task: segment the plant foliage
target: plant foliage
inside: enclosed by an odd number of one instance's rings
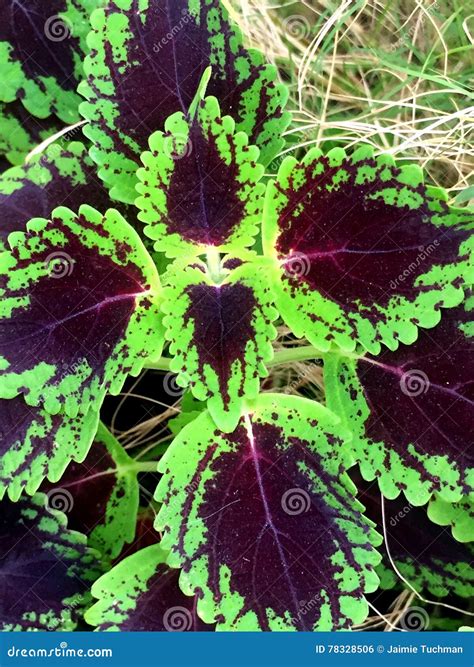
[[[13,166],[0,175],[0,430],[0,486],[3,554],[0,570],[7,584],[1,611],[3,629],[73,629],[83,618],[98,630],[343,630],[365,622],[369,612],[368,595],[407,582],[419,593],[472,595],[472,522],[474,497],[473,408],[474,216],[468,208],[452,208],[446,192],[427,183],[420,167],[404,165],[370,147],[316,149],[283,159],[275,176],[268,175],[269,163],[282,151],[290,114],[285,108],[288,92],[276,69],[246,43],[220,0],[110,0],[95,10],[92,0],[59,0],[22,11],[19,2],[4,2],[0,14],[0,150]],[[170,395],[181,398],[147,421],[151,433],[142,449],[136,420],[124,430],[102,424],[110,396],[120,395],[128,376],[138,376],[144,368],[165,371]],[[279,393],[273,369],[281,364],[300,377],[299,359],[324,374],[325,406],[301,390],[297,380]],[[66,123],[77,123],[81,113],[85,121],[78,138],[56,136],[22,162],[32,147]],[[29,563],[38,563],[32,588],[19,591],[8,583],[12,573],[23,583]],[[404,527],[405,501],[414,513],[410,532]],[[126,397],[141,397],[134,385],[127,384]],[[169,419],[159,439],[153,427]],[[158,387],[150,402],[161,404]],[[58,27],[71,33],[61,40]]]

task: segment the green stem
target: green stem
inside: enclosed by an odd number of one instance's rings
[[[209,275],[216,284],[220,283],[222,279],[221,272],[221,267],[220,254],[218,250],[213,247],[209,247],[206,254],[207,263]]]
[[[270,367],[282,364],[298,361],[313,360],[317,358],[321,358],[321,352],[311,345],[301,346],[283,349],[275,352],[274,358],[267,364]]]
[[[158,461],[135,461],[134,464],[133,469],[139,472],[157,472]]]
[[[127,466],[119,466],[102,471],[102,472],[91,475],[82,479],[81,482],[85,482],[90,480],[95,479],[109,475],[116,475],[120,476],[131,472],[137,474],[141,472],[157,472],[158,461],[153,461],[141,462],[137,461]],[[76,481],[67,483],[62,485],[62,488],[69,488],[77,485],[80,481]]]
[[[148,369],[157,370],[170,371],[170,366],[171,358],[162,357],[156,361],[152,360],[148,360],[145,364],[145,368]]]

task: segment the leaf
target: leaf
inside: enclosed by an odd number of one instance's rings
[[[306,336],[310,342],[322,351],[327,351],[334,344],[346,351],[353,351],[358,342],[373,354],[379,353],[382,343],[394,350],[400,342],[410,344],[416,339],[417,327],[434,327],[440,320],[440,309],[456,306],[462,299],[463,282],[470,283],[474,278],[474,267],[472,257],[474,216],[468,210],[448,208],[444,191],[423,185],[422,171],[414,165],[397,167],[389,155],[374,157],[370,147],[362,146],[350,158],[338,147],[325,156],[317,149],[310,151],[300,164],[292,157],[281,164],[277,179],[268,186],[264,211],[263,238],[264,250],[280,267],[277,301],[282,317],[298,337]]]
[[[213,631],[213,626],[204,624],[196,614],[196,598],[184,595],[178,587],[179,571],[166,566],[166,554],[159,545],[153,545],[141,550],[123,560],[110,571],[97,580],[93,586],[92,593],[99,600],[86,612],[86,621],[101,631],[119,630],[124,631]]]
[[[175,436],[189,423],[195,419],[206,407],[205,403],[195,400],[190,390],[186,390],[184,394],[179,406],[180,412],[174,417],[167,422],[167,427],[171,432]]]
[[[89,204],[104,212],[111,205],[107,191],[95,175],[95,165],[88,156],[85,146],[78,142],[72,142],[64,149],[58,144],[50,145],[42,155],[35,156],[24,166],[9,169],[0,176],[0,208],[1,212],[0,233],[0,248],[5,249],[7,245],[7,238],[10,233],[16,231],[24,231],[29,220],[40,215],[48,218],[55,207],[66,205],[76,212],[82,204]]]
[[[426,508],[413,506],[401,493],[397,499],[384,502],[386,532],[390,554],[402,576],[419,592],[428,591],[439,598],[452,594],[468,598],[474,594],[474,569],[473,564],[474,550],[472,545],[461,544],[452,537],[448,529],[440,527],[428,519]],[[358,479],[357,484],[360,490],[359,498],[366,508],[366,515],[377,525],[377,529],[382,531],[382,517],[381,496],[376,482],[370,484]],[[401,581],[390,563],[384,544],[382,548],[384,558],[377,571],[381,579],[381,589],[389,589]]]
[[[226,432],[234,430],[239,420],[244,402],[256,398],[259,391],[259,378],[268,374],[264,364],[274,357],[271,342],[276,336],[276,330],[272,323],[278,314],[272,305],[272,292],[265,281],[266,275],[257,262],[245,263],[230,271],[222,267],[221,282],[216,283],[204,263],[197,262],[185,269],[179,262],[170,277],[162,310],[166,313],[163,322],[167,329],[166,336],[170,341],[170,352],[173,356],[170,367],[172,371],[179,373],[177,380],[178,385],[190,387],[197,400],[207,400],[209,410],[218,427]]]
[[[139,498],[139,487],[137,477],[137,466],[105,426],[101,424],[85,461],[70,464],[57,485],[49,484],[43,485],[42,490],[51,494],[49,498],[60,497],[64,493],[69,499],[68,519],[70,527],[88,536],[88,544],[105,556],[115,559],[120,553],[124,545],[134,540]]]
[[[24,3],[13,0],[4,0],[0,10],[0,101],[9,103],[19,98],[30,114],[42,118],[55,114],[68,124],[79,121],[78,111],[79,97],[76,92],[77,85],[82,76],[84,55],[86,51],[86,36],[90,28],[89,15],[96,5],[95,0],[50,0],[43,2],[36,0]]]
[[[254,146],[249,146],[247,136],[241,132],[235,133],[235,123],[230,116],[221,117],[216,98],[208,97],[198,105],[197,116],[188,119],[180,111],[166,120],[164,132],[153,133],[149,143],[152,152],[144,152],[141,159],[146,168],[139,169],[137,175],[140,181],[136,188],[141,196],[135,202],[140,211],[138,218],[146,224],[145,233],[156,242],[155,249],[174,257],[187,253],[200,254],[215,246],[222,251],[241,250],[253,244],[262,215],[264,184],[257,184],[264,171],[262,165],[256,164],[258,149]]]
[[[474,496],[467,496],[457,503],[449,503],[445,501],[439,496],[435,494],[429,504],[428,509],[428,515],[431,521],[439,525],[451,527],[453,537],[460,542],[474,542]]]
[[[137,517],[134,540],[130,544],[125,545],[118,560],[122,560],[127,557],[149,546],[157,544],[159,541],[159,535],[154,528],[154,521],[156,514],[156,512],[150,504],[145,508],[140,508]]]
[[[81,412],[77,417],[72,419],[63,414],[50,415],[41,407],[28,406],[21,395],[9,400],[0,399],[0,421],[1,427],[0,450],[0,498],[7,492],[11,500],[16,501],[25,489],[28,494],[36,493],[43,479],[47,478],[52,482],[58,482],[70,460],[81,460],[86,456],[97,429],[98,414],[92,409],[85,414]]]
[[[0,104],[0,155],[4,155],[9,162],[14,165],[22,164],[26,156],[33,148],[44,140],[63,129],[64,124],[55,117],[49,117],[45,119],[39,119],[30,115],[18,100],[9,104]]]
[[[48,507],[47,497],[43,494],[37,494],[32,498],[24,498],[14,504],[6,499],[0,502],[0,576],[2,584],[2,593],[0,597],[0,630],[5,631],[30,630],[73,630],[77,625],[84,606],[87,602],[90,583],[95,575],[95,565],[97,554],[88,548],[84,536],[67,528],[66,515]]]
[[[164,475],[157,489],[155,499],[163,504],[156,521],[156,529],[163,532],[162,547],[171,551],[168,561],[171,567],[183,567],[180,583],[185,594],[199,592],[198,613],[206,623],[218,622],[217,630],[326,630],[348,628],[366,618],[368,609],[364,594],[375,590],[379,584],[372,568],[381,560],[373,547],[381,541],[361,512],[363,508],[354,498],[355,488],[343,471],[351,462],[345,442],[347,434],[335,416],[319,404],[305,399],[274,394],[263,394],[231,434],[219,433],[207,412],[182,430],[159,463],[159,470]]]
[[[455,200],[456,204],[462,204],[467,202],[471,202],[471,200],[474,200],[474,185],[466,188],[459,192],[459,194],[457,195]]]
[[[240,32],[229,22],[227,12],[218,0],[176,0],[166,3],[153,3],[148,0],[115,0],[92,15],[93,30],[89,38],[91,53],[85,64],[87,79],[79,89],[88,101],[81,105],[81,112],[90,122],[84,131],[94,144],[91,155],[100,167],[100,175],[111,188],[111,196],[132,204],[135,198],[134,186],[140,154],[146,149],[149,136],[155,131],[163,128],[166,118],[176,111],[187,113],[206,68],[212,66],[212,76],[206,92],[220,100],[223,113],[231,115],[236,121],[236,130],[248,133],[251,143],[260,146],[260,160],[267,165],[283,145],[282,135],[290,120],[289,114],[282,111],[288,95],[286,88],[276,81],[277,71],[275,67],[264,64],[262,55],[257,51],[244,49]],[[147,95],[141,94],[146,87]]]
[[[147,356],[160,353],[163,337],[158,310],[160,299],[159,279],[153,263],[136,233],[113,208],[102,215],[89,206],[81,206],[78,215],[63,207],[54,210],[50,221],[38,218],[29,221],[26,233],[19,232],[9,235],[12,250],[0,255],[0,290],[2,297],[0,308],[0,376],[2,380],[1,397],[10,399],[22,391],[29,406],[44,403],[45,409],[54,414],[62,408],[71,418],[89,406],[98,409],[106,392],[119,393],[127,374],[138,375]]]
[[[462,306],[445,311],[440,324],[433,330],[419,332],[418,340],[411,346],[401,345],[395,352],[385,351],[378,357],[368,355],[345,358],[329,354],[325,361],[325,382],[328,407],[342,417],[354,434],[353,448],[365,479],[371,480],[378,476],[382,491],[387,498],[394,499],[403,489],[411,502],[417,505],[426,503],[433,492],[437,492],[448,502],[460,501],[461,496],[474,491],[474,464],[472,442],[472,425],[474,418],[472,394],[474,372],[472,303],[466,303],[466,309]]]

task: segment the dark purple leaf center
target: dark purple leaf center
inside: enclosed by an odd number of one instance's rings
[[[370,408],[370,415],[365,425],[367,437],[374,441],[382,441],[399,453],[410,465],[421,472],[424,478],[427,474],[424,468],[408,451],[408,445],[413,444],[417,450],[430,456],[447,456],[449,461],[455,461],[461,471],[474,466],[474,457],[471,445],[470,435],[474,418],[474,360],[472,338],[467,337],[459,327],[460,322],[470,319],[469,314],[461,307],[444,311],[441,323],[433,330],[420,330],[418,340],[411,346],[401,345],[396,352],[387,351],[378,357],[368,356],[357,363],[357,372]]]
[[[280,234],[277,241],[277,251],[281,259],[286,260],[285,273],[290,284],[296,289],[318,290],[326,297],[336,301],[345,309],[358,310],[356,300],[369,309],[376,303],[383,306],[397,293],[411,300],[420,289],[415,283],[419,275],[428,272],[432,266],[457,258],[460,244],[469,237],[467,232],[437,227],[429,221],[433,215],[424,203],[418,209],[385,204],[382,198],[370,198],[383,188],[395,188],[398,192],[402,186],[394,179],[400,170],[392,169],[394,178],[389,181],[378,180],[355,185],[356,166],[347,161],[340,168],[330,168],[326,158],[319,158],[325,166],[324,174],[312,177],[313,166],[306,168],[306,180],[303,186],[297,186],[291,178],[289,187],[282,191],[289,201],[279,216]],[[350,177],[330,191],[326,188],[338,171],[346,171]],[[424,185],[410,190],[426,198]],[[375,168],[375,161],[369,159],[366,164]]]
[[[167,223],[169,232],[178,234],[187,241],[213,246],[225,243],[239,224],[244,214],[244,202],[240,199],[236,190],[237,185],[236,178],[237,167],[234,155],[230,165],[226,164],[220,155],[214,137],[209,133],[206,137],[198,124],[194,124],[191,129],[189,142],[183,150],[186,154],[182,157],[177,156],[167,193],[168,218]],[[230,140],[232,146],[232,136]]]
[[[219,286],[199,285],[187,287],[187,293],[191,302],[185,316],[185,325],[192,319],[194,326],[193,344],[197,347],[201,374],[205,364],[211,365],[218,377],[224,400],[229,400],[227,389],[233,362],[237,360],[244,362],[245,352],[248,342],[254,340],[255,336],[252,320],[257,303],[252,289],[240,283]]]
[[[241,615],[250,610],[255,612],[263,629],[269,629],[267,612],[269,608],[282,618],[289,612],[293,618],[293,623],[299,630],[311,630],[320,615],[323,589],[327,592],[334,619],[340,616],[336,575],[339,569],[330,560],[337,549],[335,538],[343,542],[345,557],[357,568],[348,544],[335,523],[337,512],[329,507],[323,497],[315,494],[302,466],[312,467],[324,482],[329,494],[346,503],[334,478],[325,472],[316,455],[309,453],[306,443],[293,437],[287,449],[279,446],[286,439],[280,428],[266,424],[253,424],[251,435],[242,425],[232,435],[233,451],[224,453],[211,465],[214,476],[211,483],[206,484],[199,515],[205,522],[207,529],[206,542],[202,549],[209,559],[209,585],[218,601],[222,596],[219,579],[223,564],[231,570],[230,589],[246,599]],[[191,483],[191,488],[198,485],[203,470],[198,469]]]
[[[49,275],[30,287],[19,289],[8,296],[30,296],[30,303],[26,306],[15,310],[11,319],[3,321],[0,328],[0,352],[10,362],[12,370],[19,373],[41,362],[57,365],[57,379],[78,369],[85,359],[96,373],[100,373],[118,341],[122,338],[134,309],[136,298],[144,291],[143,278],[137,266],[131,263],[119,268],[110,258],[83,246],[75,236],[56,218],[53,222],[68,238],[68,244],[60,250],[50,247],[38,259],[45,262],[49,269]],[[132,250],[126,243],[115,248],[119,255],[125,256]],[[19,268],[27,267],[31,260],[19,260]],[[81,224],[88,225],[84,219]]]
[[[80,52],[78,39],[73,36],[74,27],[57,15],[67,9],[64,0],[10,0],[4,0],[0,13],[0,41],[8,41],[13,48],[13,57],[20,61],[27,77],[34,80],[40,77],[54,77],[64,90],[75,90],[77,83],[74,74],[73,51]],[[41,82],[37,80],[38,85],[43,86]]]

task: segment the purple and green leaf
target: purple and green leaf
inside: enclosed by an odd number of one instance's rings
[[[159,315],[160,287],[157,271],[137,234],[116,210],[110,209],[103,215],[89,206],[81,206],[77,215],[63,206],[54,210],[50,220],[38,218],[29,221],[26,232],[16,232],[9,235],[10,250],[0,254],[0,358],[1,398],[12,398],[22,392],[28,405],[44,405],[45,409],[53,414],[62,410],[72,418],[89,406],[98,409],[106,392],[115,394],[120,391],[127,374],[138,375],[148,355],[159,355],[163,340],[163,333]]]
[[[9,234],[16,231],[25,231],[27,222],[32,218],[40,216],[49,217],[52,211],[59,206],[66,206],[76,213],[81,205],[88,204],[102,212],[111,206],[108,192],[95,174],[95,165],[88,156],[85,146],[78,142],[72,142],[64,149],[58,144],[51,144],[43,154],[32,157],[28,163],[20,167],[11,168],[0,176],[0,248],[8,248],[7,238]]]
[[[83,75],[83,61],[87,51],[86,36],[90,29],[90,14],[96,6],[96,0],[31,0],[22,3],[15,0],[4,0],[0,6],[0,101],[9,103],[19,99],[31,115],[44,118],[54,114],[68,124],[79,121],[79,108],[80,98],[76,91],[77,86]]]
[[[206,624],[197,616],[197,597],[182,594],[178,584],[180,570],[170,568],[166,563],[167,553],[158,545],[152,545],[124,559],[94,583],[91,594],[99,600],[85,613],[86,621],[100,631],[143,631],[152,632],[163,631],[174,632],[197,631],[212,631],[214,626]]]
[[[434,327],[440,319],[440,309],[456,306],[463,298],[462,286],[473,281],[474,214],[465,209],[449,209],[443,190],[425,186],[421,169],[414,165],[398,167],[390,155],[374,157],[371,147],[362,146],[349,158],[339,147],[324,155],[317,149],[311,150],[301,162],[289,157],[282,163],[276,180],[267,187],[263,228],[264,251],[278,264],[280,271],[277,301],[282,317],[298,337],[304,336],[323,352],[336,345],[346,351],[353,351],[358,342],[374,355],[380,351],[382,343],[395,350],[399,342],[409,344],[415,341],[418,327]]]
[[[106,427],[100,424],[88,455],[70,464],[58,484],[44,484],[40,490],[52,493],[68,493],[71,499],[68,515],[69,526],[87,536],[89,545],[97,550],[104,556],[114,559],[119,555],[125,543],[131,543],[135,536],[139,497],[139,489],[137,477],[137,466]]]
[[[23,491],[31,495],[36,492],[45,477],[54,483],[60,479],[71,460],[80,461],[86,456],[97,429],[98,414],[91,409],[85,414],[80,412],[76,418],[71,418],[61,413],[52,416],[41,407],[28,406],[21,395],[11,399],[0,399],[0,421],[1,427],[0,450],[0,499],[6,492],[12,501],[17,501]]]
[[[375,591],[379,583],[373,569],[381,559],[374,548],[381,540],[362,513],[364,508],[355,500],[355,487],[343,470],[353,463],[346,444],[347,435],[336,416],[317,403],[301,398],[263,393],[231,434],[220,433],[208,413],[204,413],[181,431],[160,462],[159,469],[164,475],[157,489],[156,500],[162,504],[155,526],[163,535],[161,546],[171,552],[168,561],[171,567],[184,567],[179,583],[186,594],[199,593],[198,613],[205,622],[218,624],[218,630],[327,630],[348,628],[366,618],[368,609],[363,593]]]
[[[93,30],[88,40],[91,51],[85,65],[87,78],[79,90],[89,100],[81,105],[82,114],[90,121],[84,132],[95,144],[90,154],[100,167],[100,175],[112,189],[111,193],[114,198],[130,203],[135,199],[136,172],[141,154],[147,148],[149,135],[163,129],[166,118],[178,111],[187,114],[206,68],[212,67],[212,74],[207,91],[220,101],[222,112],[234,117],[237,131],[244,131],[260,149],[260,161],[267,165],[283,145],[282,135],[290,120],[289,114],[282,110],[288,96],[286,88],[277,82],[277,69],[264,63],[263,56],[257,51],[244,48],[241,33],[229,20],[227,12],[220,0],[175,0],[171,3],[152,2],[148,0],[111,1],[92,15]]]
[[[417,341],[412,346],[402,345],[394,352],[388,350],[377,356],[366,354],[349,358],[329,353],[325,361],[325,382],[328,407],[341,416],[354,435],[353,448],[364,478],[370,480],[378,477],[381,489],[387,498],[393,499],[403,490],[410,501],[417,505],[425,504],[435,491],[447,502],[457,502],[465,495],[474,492],[474,451],[472,437],[474,385],[474,352],[473,301],[472,297],[463,305],[444,311],[441,322],[436,328],[426,331],[420,330]]]
[[[463,497],[458,503],[448,503],[435,493],[428,506],[428,516],[432,522],[442,526],[450,526],[454,538],[461,542],[474,542],[474,496],[472,495]]]
[[[266,281],[267,275],[256,261],[243,263],[233,270],[226,270],[224,261],[220,266],[221,273],[217,282],[215,276],[211,275],[206,264],[199,262],[187,267],[179,263],[168,275],[169,285],[165,288],[163,309],[165,316],[163,322],[167,330],[165,335],[170,341],[170,353],[174,356],[169,368],[178,374],[177,383],[182,386],[190,386],[193,394],[198,400],[207,401],[209,411],[218,427],[224,431],[233,431],[238,423],[245,401],[255,399],[259,391],[259,379],[268,375],[265,365],[273,356],[272,341],[276,336],[276,330],[272,323],[277,318],[277,312],[272,305],[273,297],[270,286]]]
[[[123,559],[149,546],[157,544],[160,539],[159,535],[154,528],[154,520],[156,516],[156,510],[150,505],[144,508],[139,508],[135,529],[135,535],[133,541],[129,544],[125,545],[119,557],[114,564]]]
[[[30,115],[18,100],[9,104],[0,104],[0,155],[5,157],[12,165],[22,164],[26,156],[41,142],[63,129],[64,125],[60,120],[54,117],[49,117],[45,119],[39,119]]]
[[[387,540],[381,548],[384,557],[377,570],[381,580],[381,588],[387,589],[403,582],[391,564],[389,555],[403,578],[407,581],[420,593],[428,591],[435,596],[444,597],[451,593],[468,599],[474,595],[474,549],[472,544],[463,544],[454,539],[449,530],[433,523],[427,516],[427,508],[414,506],[401,494],[394,500],[384,501],[382,509],[381,495],[376,481],[370,484],[358,478],[359,498],[366,508],[366,516],[376,524],[378,531],[383,532],[383,515],[385,519],[385,532]]]
[[[189,254],[200,254],[211,248],[217,248],[223,252],[245,249],[253,244],[262,217],[264,184],[257,183],[265,170],[257,162],[259,151],[255,146],[248,145],[247,134],[235,131],[235,121],[229,116],[221,117],[218,101],[213,96],[199,102],[195,115],[188,117],[181,112],[174,114],[166,120],[164,132],[156,132],[150,138],[149,144],[151,151],[143,153],[141,157],[144,167],[137,172],[139,182],[136,189],[140,195],[135,203],[140,210],[138,217],[146,225],[145,232],[155,242],[155,249],[173,257]]]
[[[192,421],[206,408],[206,404],[195,399],[190,390],[184,391],[184,393],[179,406],[180,412],[174,417],[168,420],[167,425],[168,428],[175,437],[182,429],[182,428]]]
[[[74,630],[89,599],[90,584],[97,575],[96,560],[97,554],[87,547],[86,538],[79,533],[68,529],[65,515],[49,507],[47,495],[38,493],[32,498],[25,498],[15,503],[4,498],[0,503],[0,578],[1,584],[0,607],[0,627],[1,631],[38,630],[49,631]]]

